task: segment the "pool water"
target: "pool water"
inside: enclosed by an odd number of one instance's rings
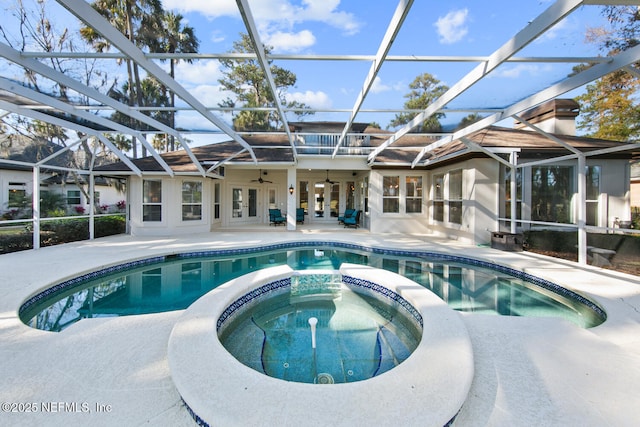
[[[382,374],[403,362],[413,351],[420,341],[421,331],[408,317],[402,315],[403,310],[390,301],[383,303],[379,300],[362,292],[354,292],[343,285],[340,290],[329,297],[322,294],[308,295],[303,298],[293,297],[289,291],[267,298],[241,313],[225,327],[219,338],[222,344],[237,360],[257,371],[278,379],[307,383],[344,383],[364,380]],[[316,333],[316,349],[312,348],[310,318],[317,318]]]
[[[441,254],[413,252],[374,250],[355,246],[306,242],[302,244],[279,245],[273,250],[255,249],[216,254],[215,251],[162,257],[141,265],[94,273],[57,285],[27,300],[19,310],[21,321],[35,328],[50,331],[59,331],[84,318],[119,316],[161,312],[184,309],[207,292],[230,280],[259,269],[288,264],[293,270],[320,269],[338,269],[343,262],[366,265],[391,271],[406,277],[433,291],[453,308],[460,311],[515,316],[548,316],[565,318],[582,327],[591,327],[602,323],[606,316],[595,304],[558,286],[548,286],[540,280],[526,281],[509,273],[508,269],[483,265],[473,260],[467,263],[460,256],[449,259]]]

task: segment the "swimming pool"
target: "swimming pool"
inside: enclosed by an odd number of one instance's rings
[[[583,296],[550,282],[520,271],[482,260],[428,251],[389,250],[339,242],[306,241],[284,243],[253,248],[215,250],[181,253],[138,260],[92,272],[57,284],[28,298],[19,309],[20,320],[35,328],[57,332],[84,318],[106,317],[160,312],[184,309],[207,292],[232,279],[250,272],[279,265],[288,265],[295,270],[318,269],[337,269],[344,262],[366,265],[391,271],[411,279],[437,294],[453,308],[459,311],[514,316],[549,316],[565,318],[582,327],[594,327],[606,320],[606,314],[598,305]]]

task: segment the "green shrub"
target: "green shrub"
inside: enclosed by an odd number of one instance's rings
[[[42,247],[89,239],[89,218],[73,218],[47,221],[41,222],[40,235],[40,244]],[[12,233],[0,234],[0,254],[24,250],[32,248],[33,233],[31,224],[25,231]],[[126,229],[126,221],[124,216],[113,215],[95,218],[95,237],[102,237],[124,233]]]

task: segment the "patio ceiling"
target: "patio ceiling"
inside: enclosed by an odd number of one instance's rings
[[[60,98],[20,83],[3,71],[0,77],[0,111],[57,125],[72,131],[95,137],[136,173],[142,173],[127,159],[127,154],[115,147],[105,136],[113,132],[136,137],[167,174],[175,173],[146,138],[152,133],[162,133],[175,137],[202,176],[216,173],[194,154],[188,137],[194,129],[174,129],[145,114],[155,107],[133,107],[120,102],[77,79],[51,68],[43,59],[52,58],[78,60],[89,58],[117,61],[128,58],[172,92],[181,103],[175,110],[194,114],[213,129],[210,134],[223,135],[238,146],[226,160],[230,162],[241,153],[248,154],[255,165],[260,163],[246,135],[233,129],[223,115],[229,110],[219,107],[213,108],[168,73],[158,61],[172,59],[204,61],[247,58],[256,59],[264,71],[268,86],[274,93],[278,90],[268,64],[277,61],[299,61],[317,64],[335,62],[369,64],[369,70],[362,78],[361,86],[353,88],[353,107],[349,109],[311,108],[312,112],[341,113],[347,117],[331,156],[338,157],[352,126],[364,112],[408,112],[402,109],[365,108],[372,88],[383,67],[396,63],[412,66],[416,64],[477,63],[475,67],[460,78],[439,98],[416,116],[410,123],[385,137],[385,141],[367,153],[368,164],[381,164],[382,152],[395,149],[397,141],[420,125],[425,118],[441,112],[483,113],[484,119],[435,139],[425,137],[425,144],[411,162],[412,167],[423,165],[429,153],[455,140],[466,141],[466,136],[511,117],[518,120],[518,114],[544,102],[567,93],[614,71],[625,68],[637,74],[634,64],[640,61],[640,45],[611,57],[592,57],[570,56],[563,57],[515,56],[534,41],[541,38],[556,25],[584,6],[601,5],[640,5],[640,0],[558,0],[487,56],[391,55],[392,47],[404,26],[421,18],[412,14],[413,0],[400,0],[388,20],[386,31],[377,43],[372,37],[370,54],[275,54],[266,52],[249,0],[236,0],[243,27],[253,43],[255,54],[244,54],[219,52],[162,54],[144,53],[116,29],[84,0],[56,0],[71,14],[103,36],[113,48],[111,52],[99,53],[19,51],[0,41],[0,56],[7,63],[38,75],[67,88],[88,99],[87,105]],[[582,63],[595,64],[582,72],[530,92],[525,96],[506,105],[461,105],[454,103],[466,92],[478,87],[499,67],[508,63],[562,63],[574,65]],[[277,112],[285,124],[281,134],[286,136],[295,162],[299,156],[295,135],[291,134],[288,117],[293,111],[277,101],[268,110]],[[118,112],[143,124],[145,129],[135,129],[110,119],[112,112]],[[480,148],[468,143],[471,150]]]

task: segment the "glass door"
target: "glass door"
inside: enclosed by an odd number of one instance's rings
[[[339,213],[340,183],[316,182],[314,186],[314,219],[321,220],[326,220],[337,219]]]
[[[231,222],[236,223],[255,223],[259,222],[258,209],[258,188],[238,186],[232,188],[232,203]]]

